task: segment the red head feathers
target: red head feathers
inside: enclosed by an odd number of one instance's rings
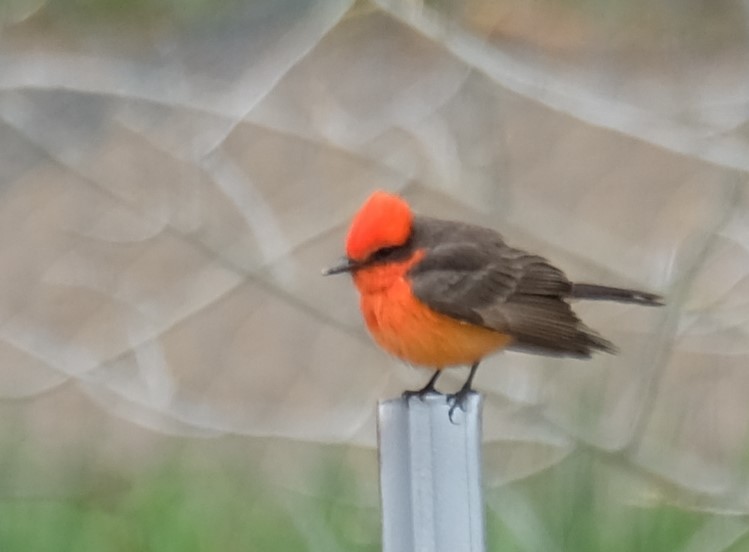
[[[409,206],[403,198],[383,191],[375,191],[366,201],[354,217],[348,235],[346,245],[346,254],[351,260],[362,261],[381,248],[403,245],[408,239],[412,228],[413,215]]]

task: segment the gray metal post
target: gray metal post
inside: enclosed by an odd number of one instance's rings
[[[484,502],[481,487],[481,398],[473,393],[466,402],[466,412],[456,409],[451,423],[448,415],[449,409],[444,396],[431,395],[422,400],[418,398],[390,400],[378,403],[378,423],[381,497],[383,524],[383,552],[485,552]]]

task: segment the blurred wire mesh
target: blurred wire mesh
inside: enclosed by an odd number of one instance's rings
[[[486,473],[491,507],[528,550],[566,549],[539,534],[531,498],[521,522],[508,502],[512,482],[536,476],[582,450],[602,460],[594,479],[626,503],[664,502],[702,511],[749,514],[749,373],[746,369],[749,352],[749,200],[745,189],[749,160],[749,4],[738,0],[673,2],[581,0],[360,1],[328,0],[114,1],[14,0],[0,5],[0,395],[0,439],[37,460],[2,479],[5,497],[44,496],[71,490],[59,466],[92,464],[101,472],[130,474],[154,462],[181,437],[244,439],[239,446],[259,477],[316,497],[320,482],[309,475],[330,452],[359,476],[353,503],[376,507],[374,403],[424,382],[427,374],[401,365],[375,348],[363,330],[352,285],[343,279],[322,279],[318,270],[340,255],[349,216],[374,187],[399,191],[421,212],[493,226],[513,244],[541,252],[577,280],[634,286],[666,294],[669,307],[658,310],[616,305],[579,305],[581,317],[620,347],[620,354],[582,362],[503,354],[480,370],[477,385],[486,395]],[[684,550],[728,550],[707,524]],[[309,550],[337,550],[325,533],[305,527]],[[749,526],[738,521],[729,533],[739,540]]]

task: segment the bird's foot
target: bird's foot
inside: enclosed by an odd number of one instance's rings
[[[440,375],[441,371],[435,371],[435,372],[426,385],[422,388],[418,390],[414,391],[409,390],[403,392],[402,397],[407,400],[411,399],[413,397],[417,397],[423,401],[424,397],[432,394],[441,395],[441,393],[435,389],[436,382]]]
[[[407,390],[402,393],[402,398],[408,400],[415,397],[423,401],[425,397],[429,395],[443,395],[432,386],[425,386],[424,388],[417,390]]]
[[[454,425],[453,414],[457,407],[464,412],[466,411],[466,402],[469,396],[476,393],[469,387],[464,387],[454,394],[446,395],[446,400],[450,407],[448,414],[450,420]]]

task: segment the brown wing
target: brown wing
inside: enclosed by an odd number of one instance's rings
[[[583,357],[589,357],[594,350],[614,351],[614,346],[583,324],[564,300],[571,293],[572,285],[562,272],[542,258],[507,246],[498,235],[486,229],[461,225],[455,227],[451,241],[428,247],[426,257],[411,269],[408,274],[417,298],[438,312],[458,319],[512,335],[514,339],[512,348],[544,354]],[[472,236],[470,232],[473,228],[480,234]],[[430,220],[430,225],[443,222]]]

